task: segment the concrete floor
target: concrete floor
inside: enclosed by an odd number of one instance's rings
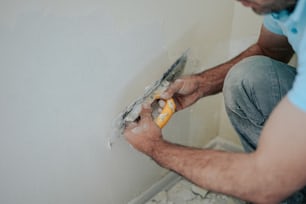
[[[164,190],[160,192],[149,201],[144,204],[246,204],[246,202],[239,200],[235,198],[216,193],[210,192],[198,187],[184,179],[180,181],[171,188],[168,190]]]
[[[144,204],[246,204],[246,202],[240,200],[235,198],[216,193],[210,192],[195,185],[184,179],[179,180],[172,188],[163,190],[156,195],[149,201]],[[217,137],[206,145],[205,148],[222,150],[226,151],[239,152],[243,151],[242,146],[235,144],[230,141],[225,140],[221,137]]]
[[[182,178],[170,188],[161,190],[160,192],[147,202],[144,204],[247,204],[247,202],[231,197],[216,193],[208,191],[197,186]],[[206,145],[205,148],[212,149],[235,152],[239,152],[243,151],[242,145],[238,145],[221,137],[217,137]],[[306,204],[306,187],[304,189],[294,194],[289,198],[280,203],[282,204]]]

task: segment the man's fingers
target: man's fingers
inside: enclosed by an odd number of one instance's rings
[[[162,108],[166,105],[166,101],[161,99],[161,100],[158,101],[158,105]]]
[[[166,100],[172,98],[174,94],[180,91],[183,86],[184,82],[182,79],[178,79],[176,80],[170,85],[166,91],[161,94],[161,98],[166,99]]]
[[[127,124],[126,124],[125,128],[126,130],[130,130],[136,127],[137,125],[137,123],[135,122],[131,122]]]
[[[142,120],[145,119],[152,119],[152,108],[150,103],[145,103],[142,105],[142,109],[140,113],[140,117]]]

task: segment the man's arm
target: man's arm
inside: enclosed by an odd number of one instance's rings
[[[223,193],[256,203],[276,203],[282,200],[306,184],[306,164],[305,160],[306,150],[306,113],[300,110],[293,105],[285,97],[272,114],[263,131],[256,152],[248,154],[242,153],[233,153],[210,150],[197,149],[173,144],[163,140],[159,129],[152,120],[150,109],[144,109],[141,115],[141,119],[138,124],[134,124],[125,131],[125,135],[127,139],[135,148],[153,158],[156,162],[162,166],[178,173],[200,186],[206,189]]]
[[[275,34],[266,29],[264,26],[262,26],[259,37],[256,43],[252,45],[244,51],[237,56],[230,60],[226,62],[211,69],[205,71],[199,74],[200,79],[203,83],[203,89],[209,90],[206,92],[204,92],[204,96],[214,94],[219,92],[222,90],[225,77],[229,70],[236,64],[243,59],[248,57],[258,55],[262,55],[287,63],[289,62],[294,52],[293,51],[291,46],[288,41],[288,39],[284,36]]]
[[[171,84],[167,91],[162,94],[162,98],[167,99],[174,97],[175,101],[176,101],[178,110],[183,109],[191,105],[196,102],[199,98],[221,92],[222,90],[225,77],[230,69],[236,64],[244,58],[256,55],[263,55],[283,62],[288,63],[294,53],[286,37],[279,35],[273,33],[269,31],[263,26],[260,31],[260,35],[257,42],[248,48],[240,54],[232,59],[224,63],[195,75],[188,76],[178,80]]]
[[[306,126],[303,126],[301,121],[306,121],[306,114],[300,111],[285,99],[273,113],[266,125],[267,127],[263,130],[259,146],[257,151],[251,154],[235,153],[228,153],[219,151],[207,150],[186,147],[170,143],[162,139],[161,131],[152,120],[151,113],[149,108],[145,108],[141,114],[141,119],[136,123],[132,124],[126,129],[124,134],[127,139],[135,148],[151,157],[162,166],[177,172],[203,188],[228,194],[247,200],[258,203],[275,203],[281,200],[302,186],[306,181],[306,170],[304,174],[305,166],[301,161],[306,153],[306,148],[302,148],[302,144],[306,144]],[[162,98],[174,97],[178,103],[179,110],[185,108],[193,103],[200,97],[220,92],[222,90],[224,79],[228,71],[237,63],[241,60],[247,57],[257,55],[264,55],[284,62],[288,62],[293,53],[292,49],[285,37],[274,34],[263,28],[262,29],[258,42],[253,45],[233,59],[225,63],[196,75],[193,75],[189,78],[177,80],[173,83]],[[295,149],[298,153],[291,154],[291,149]],[[290,145],[286,146],[288,142],[289,137],[291,138]],[[290,155],[295,155],[291,159]]]

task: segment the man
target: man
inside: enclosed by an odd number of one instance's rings
[[[239,134],[244,147],[247,153],[233,153],[199,149],[177,145],[164,140],[161,131],[152,120],[150,103],[143,106],[140,121],[127,127],[124,133],[127,140],[138,150],[151,157],[161,166],[177,172],[198,185],[206,189],[230,195],[255,203],[279,203],[306,185],[306,164],[305,160],[306,152],[306,0],[239,0],[244,6],[251,7],[257,14],[266,14],[258,41],[232,60],[201,73],[181,78],[175,81],[161,97],[165,99],[173,97],[177,103],[177,111],[188,107],[204,96],[212,95],[223,90],[227,112],[233,125]],[[297,69],[291,67],[286,64],[290,59],[295,51],[298,57],[298,65]]]

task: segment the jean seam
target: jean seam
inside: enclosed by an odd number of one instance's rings
[[[245,82],[243,79],[242,83],[244,92],[245,92],[247,97],[250,98],[247,100],[255,102],[254,103],[254,107],[253,107],[260,115],[261,113],[261,117],[252,118],[248,117],[245,118],[250,122],[257,127],[261,128],[264,121],[265,120],[260,120],[257,118],[264,118],[264,115],[262,109],[259,104],[258,100],[255,93],[254,87],[250,87],[250,91],[247,91],[245,87]],[[248,93],[250,94],[247,94]]]
[[[279,77],[275,69],[277,69],[277,67],[275,68],[273,68],[273,64],[271,59],[270,62],[270,67],[269,65],[270,70],[270,74],[276,77],[272,77],[271,84],[272,93],[271,94],[273,99],[273,103],[276,104],[278,103],[281,97],[280,96],[281,93],[280,92],[281,88],[280,90],[280,84]]]

